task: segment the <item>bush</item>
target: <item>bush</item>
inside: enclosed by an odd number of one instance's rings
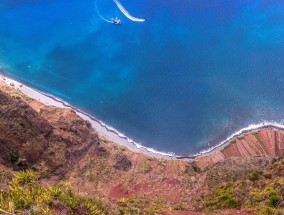
[[[11,154],[11,158],[10,159],[11,163],[15,164],[16,163],[17,163],[20,157],[18,152]]]
[[[38,178],[37,177],[35,174],[35,172],[31,170],[27,170],[29,171],[22,171],[16,174],[14,178],[13,177],[13,182],[16,184],[29,184],[34,182],[37,181]]]
[[[234,183],[230,181],[225,185],[215,189],[212,196],[206,199],[205,204],[209,209],[214,209],[233,208],[238,208],[240,205],[240,203],[237,198],[234,197],[234,192],[233,194],[232,188],[234,184]]]
[[[161,160],[159,163],[159,164],[161,167],[165,167],[166,165],[166,161],[165,160]]]
[[[256,213],[258,215],[271,215],[275,214],[276,210],[275,212],[275,209],[264,205],[260,205],[260,207],[259,205]]]
[[[272,207],[276,208],[278,205],[280,201],[280,196],[278,194],[274,193],[275,194],[270,195],[268,202],[270,207]]]
[[[259,180],[260,178],[263,174],[263,172],[261,171],[254,171],[250,177],[249,176],[249,180],[254,181],[252,182]]]
[[[144,162],[140,167],[140,168],[144,173],[148,173],[152,171],[152,168],[148,163]]]

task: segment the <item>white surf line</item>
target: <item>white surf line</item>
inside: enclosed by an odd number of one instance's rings
[[[177,159],[176,155],[172,153],[167,153],[158,151],[151,148],[146,147],[136,142],[112,127],[99,120],[87,113],[75,107],[63,100],[55,96],[38,90],[34,88],[28,86],[5,75],[0,73],[0,79],[8,85],[13,84],[15,89],[18,89],[26,95],[47,105],[51,105],[62,108],[70,108],[74,110],[82,119],[87,120],[91,123],[92,127],[97,131],[99,135],[104,137],[108,140],[121,145],[126,146],[129,150],[134,152],[143,153],[157,158],[170,159]]]
[[[122,13],[129,19],[135,22],[144,22],[145,20],[146,19],[142,19],[134,17],[131,15],[129,13],[121,4],[118,0],[113,0],[114,2]]]
[[[208,156],[213,153],[221,150],[226,146],[231,144],[230,141],[238,137],[238,136],[247,134],[251,132],[260,130],[266,128],[272,128],[284,131],[284,124],[271,121],[265,121],[261,123],[255,124],[251,124],[247,127],[243,128],[236,132],[232,134],[227,138],[223,141],[216,145],[210,148],[194,154],[181,156],[174,153],[167,153],[155,150],[155,149],[146,147],[141,145],[115,129],[85,112],[71,105],[65,101],[53,95],[40,91],[36,89],[23,84],[1,73],[0,74],[0,79],[8,85],[13,84],[15,85],[15,89],[18,89],[26,95],[47,105],[52,105],[58,107],[64,108],[68,107],[76,111],[77,114],[85,120],[89,120],[95,130],[102,136],[111,141],[120,145],[124,145],[130,150],[134,152],[141,152],[155,157],[167,159],[172,159],[191,160],[197,157],[202,156]],[[114,135],[107,135],[112,134]]]

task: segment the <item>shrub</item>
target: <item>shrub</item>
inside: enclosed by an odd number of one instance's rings
[[[128,149],[124,146],[120,146],[119,149],[123,152],[127,150]]]
[[[275,214],[275,209],[264,205],[259,205],[256,213],[258,215],[271,215]]]
[[[37,180],[37,176],[36,176],[34,171],[30,170],[26,171],[22,171],[16,174],[14,178],[13,177],[13,182],[16,184],[29,184],[35,182]]]
[[[15,164],[16,163],[17,163],[20,157],[18,152],[11,154],[11,158],[10,159],[11,163]]]
[[[249,180],[254,181],[252,182],[259,180],[261,176],[262,174],[263,176],[263,172],[261,171],[255,171],[251,174],[253,175],[250,175]]]
[[[153,170],[152,169],[152,168],[148,163],[144,162],[140,167],[140,168],[144,173],[148,173]]]
[[[176,205],[173,209],[175,210],[186,211],[186,208],[182,205],[184,204],[178,204],[180,205]]]
[[[240,203],[237,198],[234,197],[234,192],[233,194],[232,188],[234,184],[234,183],[230,181],[225,185],[215,189],[212,196],[208,196],[210,197],[206,199],[205,204],[209,209],[213,209],[232,208],[236,208],[240,206]]]
[[[280,197],[277,193],[273,193],[272,196],[271,194],[268,200],[269,206],[272,207],[276,208],[279,203],[280,199]]]
[[[165,167],[166,165],[166,161],[165,160],[161,160],[159,163],[159,164],[161,167]]]

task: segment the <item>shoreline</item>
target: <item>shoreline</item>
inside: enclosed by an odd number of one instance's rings
[[[75,111],[82,119],[87,120],[91,123],[93,129],[95,129],[99,136],[107,140],[126,147],[131,151],[139,153],[143,153],[149,156],[159,158],[168,159],[178,159],[176,155],[168,153],[163,152],[159,152],[153,149],[145,147],[134,141],[121,133],[120,132],[89,114],[75,107],[61,99],[57,97],[52,95],[33,88],[26,85],[17,80],[13,79],[2,73],[0,73],[0,80],[9,86],[14,85],[13,88],[18,90],[29,97],[38,101],[46,105],[50,105],[61,108],[69,108]],[[187,160],[191,158],[188,157]]]
[[[114,128],[97,119],[93,116],[75,107],[61,99],[57,97],[47,93],[42,92],[38,90],[28,86],[18,81],[13,79],[2,73],[0,73],[0,81],[1,81],[10,86],[12,84],[14,88],[20,91],[24,94],[46,105],[50,105],[62,108],[70,108],[74,110],[81,118],[90,122],[92,126],[97,132],[101,138],[105,138],[107,140],[126,147],[131,151],[139,153],[143,153],[147,155],[152,157],[165,159],[169,160],[174,159],[191,161],[198,157],[204,157],[209,156],[223,149],[232,143],[230,142],[239,136],[243,135],[266,128],[278,129],[279,130],[284,130],[284,125],[275,122],[271,122],[265,121],[261,123],[257,124],[252,124],[247,127],[243,128],[236,132],[232,134],[227,138],[209,149],[205,149],[198,153],[192,155],[186,156],[181,156],[173,154],[156,151],[155,149],[149,148],[143,146],[131,139],[121,133]]]

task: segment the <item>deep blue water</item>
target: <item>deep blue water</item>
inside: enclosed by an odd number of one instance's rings
[[[282,123],[284,116],[284,0],[237,0],[121,0],[122,5],[134,16],[147,19],[144,23],[132,22],[122,15],[112,0],[97,0],[97,6],[104,17],[120,17],[123,23],[120,27],[101,21],[95,9],[95,2],[90,0],[1,0],[0,5],[0,65],[12,76],[36,88],[59,97],[95,116],[143,145],[165,152],[173,152],[184,155],[195,153],[226,138],[230,134],[252,123],[259,123],[266,120]]]

